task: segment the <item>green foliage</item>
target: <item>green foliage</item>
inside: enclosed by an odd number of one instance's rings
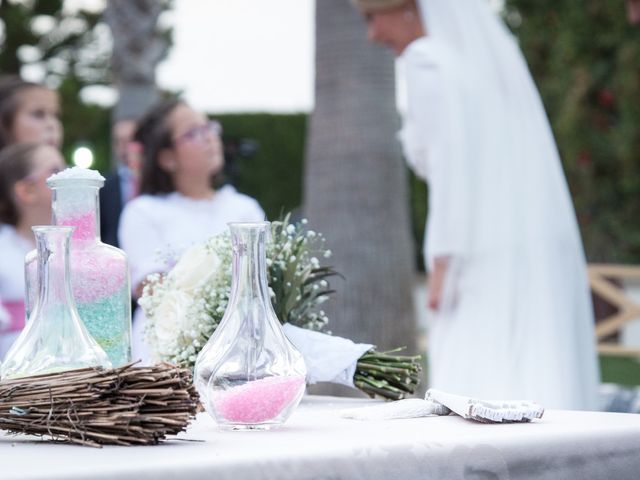
[[[0,72],[18,74],[23,65],[37,66],[45,72],[45,77],[58,83],[63,76],[77,68],[83,71],[84,76],[90,76],[94,68],[99,71],[92,76],[103,77],[109,51],[105,48],[101,50],[95,48],[96,35],[94,29],[100,17],[100,13],[82,9],[74,11],[63,10],[63,0],[28,0],[19,2],[0,1],[0,21],[5,29],[0,49]],[[92,55],[77,56],[78,49],[90,46]]]
[[[85,104],[78,99],[79,91],[82,87],[81,83],[76,77],[68,76],[62,83],[58,89],[63,107],[61,118],[65,131],[62,151],[67,163],[71,162],[73,151],[80,145],[85,145],[90,147],[94,154],[94,162],[93,167],[106,174],[110,169],[110,143],[111,117],[110,110],[94,105]]]
[[[425,232],[428,201],[428,191],[426,183],[415,175],[410,169],[409,172],[409,182],[410,202],[412,229],[412,234],[414,242],[414,256],[416,260],[416,266],[419,271],[425,270],[425,261],[423,253],[423,240]]]
[[[640,263],[640,223],[637,216],[640,211],[640,28],[628,25],[624,2],[556,0],[507,0],[505,17],[519,40],[541,94],[554,131],[574,201],[589,261],[625,262]]]
[[[237,187],[243,192],[257,199],[270,219],[276,219],[284,213],[297,209],[302,202],[303,168],[307,114],[291,114],[283,115],[260,113],[250,113],[248,114],[228,114],[216,116],[223,124],[225,138],[247,138],[256,140],[259,146],[257,153],[249,158],[238,158],[236,165],[238,169]]]
[[[328,321],[323,311],[318,308],[335,291],[330,289],[328,280],[338,274],[332,267],[320,264],[320,259],[328,258],[331,254],[330,250],[326,249],[324,235],[307,229],[305,220],[299,225],[291,224],[288,214],[283,220],[275,221],[271,223],[271,238],[267,248],[268,281],[273,293],[272,299],[274,310],[280,321],[315,330],[322,330]]]
[[[640,363],[638,359],[621,357],[605,356],[600,356],[600,364],[602,379],[602,383],[613,383],[631,386],[640,386]]]

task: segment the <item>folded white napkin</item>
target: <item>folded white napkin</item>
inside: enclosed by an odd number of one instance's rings
[[[536,419],[541,418],[544,412],[544,408],[540,405],[530,401],[484,400],[458,395],[448,393],[435,389],[430,389],[427,393],[425,397],[427,401],[433,401],[445,405],[457,414],[464,418],[489,423],[527,422]]]
[[[447,393],[434,389],[430,389],[424,399],[408,399],[367,407],[344,410],[340,413],[342,417],[357,420],[379,420],[448,415],[453,412],[467,419],[487,423],[497,423],[528,422],[534,419],[541,418],[544,412],[544,408],[536,403],[525,401],[491,401]]]

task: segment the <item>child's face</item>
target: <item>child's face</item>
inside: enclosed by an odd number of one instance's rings
[[[27,89],[19,94],[17,110],[12,125],[12,136],[15,143],[37,142],[60,148],[62,141],[62,127],[59,118],[59,103],[57,93],[44,88],[35,87]]]
[[[31,206],[43,212],[50,212],[52,190],[46,185],[46,179],[50,176],[58,172],[62,171],[65,167],[64,159],[57,149],[47,145],[43,145],[35,151],[31,160],[32,168],[31,173],[23,180],[29,183],[30,202]]]

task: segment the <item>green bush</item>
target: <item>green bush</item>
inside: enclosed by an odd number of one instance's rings
[[[269,219],[276,219],[283,213],[300,207],[302,201],[303,167],[307,114],[293,114],[283,115],[260,113],[230,114],[213,116],[223,123],[225,139],[246,138],[257,141],[259,147],[255,155],[248,158],[237,158],[236,163],[238,170],[236,185],[239,190],[257,199],[265,211]]]

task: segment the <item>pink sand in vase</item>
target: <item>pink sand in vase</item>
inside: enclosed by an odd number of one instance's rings
[[[76,228],[73,233],[72,237],[72,241],[83,241],[95,239],[96,231],[96,213],[92,210],[80,214],[57,219],[57,225],[66,226],[75,226]]]
[[[267,422],[279,416],[291,403],[297,399],[305,384],[305,376],[277,376],[249,382],[243,385],[224,391],[219,391],[212,394],[214,406],[217,413],[228,421],[251,424]]]

